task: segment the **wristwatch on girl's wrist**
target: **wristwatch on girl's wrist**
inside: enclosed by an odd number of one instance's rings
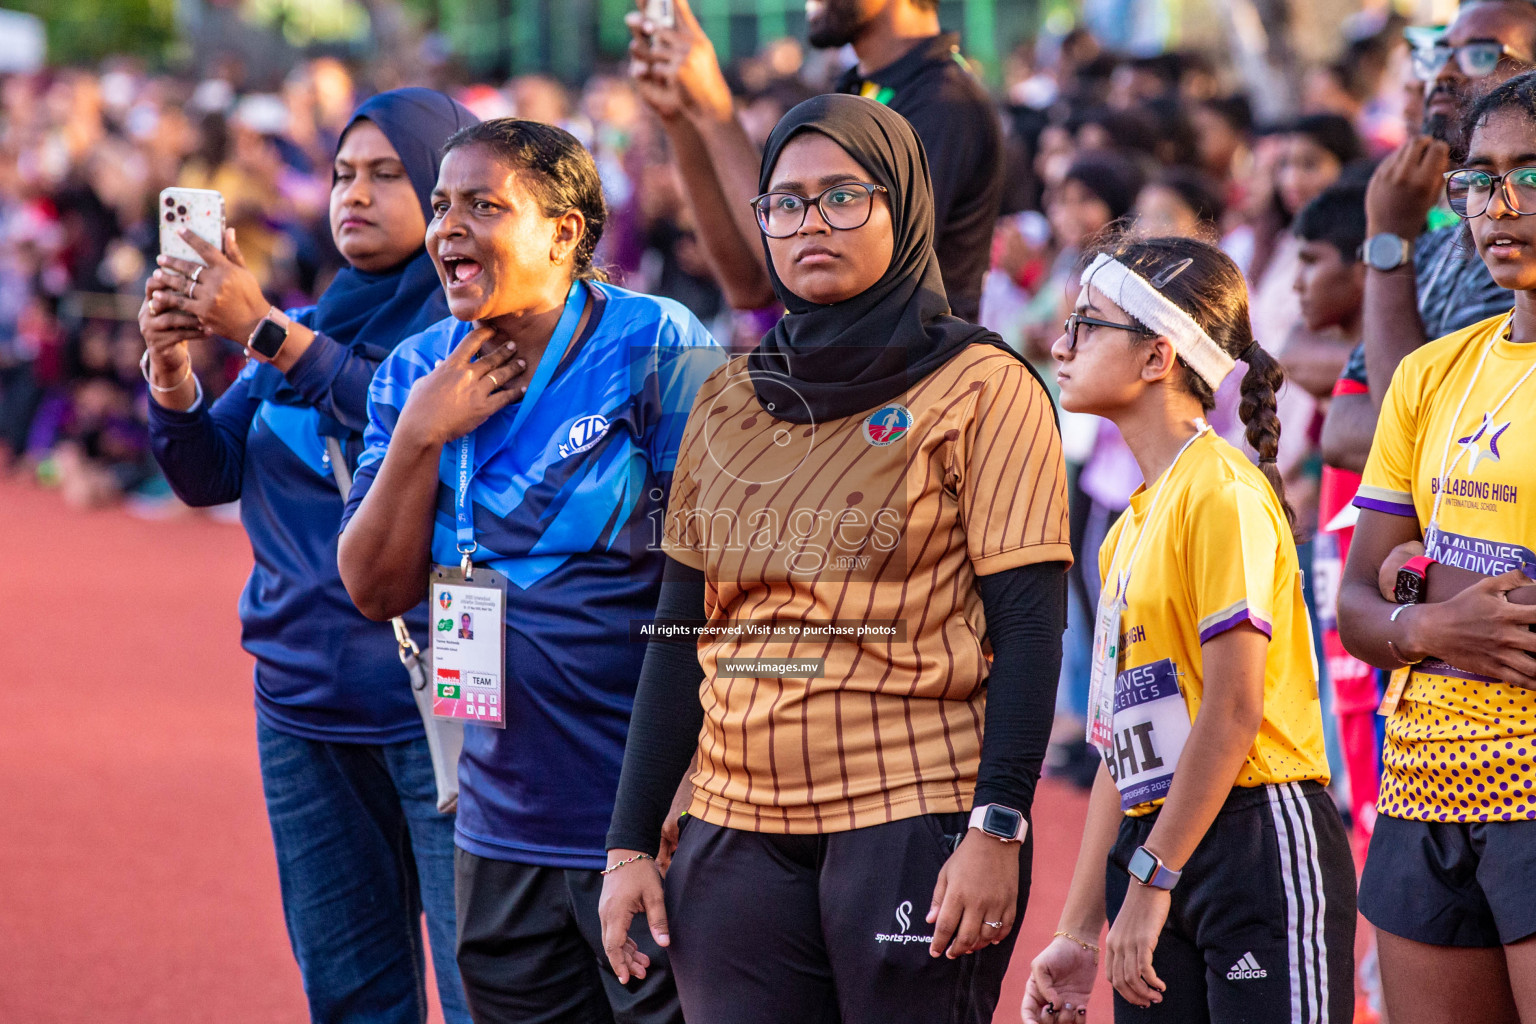
[[[1171,890],[1180,879],[1181,873],[1165,866],[1161,860],[1143,846],[1138,846],[1132,855],[1127,866],[1127,873],[1135,880],[1144,886],[1166,890]]]

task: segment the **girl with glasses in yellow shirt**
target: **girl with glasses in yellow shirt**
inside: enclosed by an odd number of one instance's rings
[[[1095,633],[1088,736],[1103,754],[1070,893],[1055,939],[1034,961],[1022,1013],[1029,1024],[1083,1021],[1100,959],[1100,930],[1111,923],[1102,951],[1119,1021],[1348,1021],[1353,1007],[1354,873],[1343,825],[1328,793],[1316,667],[1289,514],[1274,461],[1280,436],[1274,397],[1282,372],[1252,337],[1245,284],[1236,266],[1216,248],[1191,239],[1165,238],[1123,243],[1095,257],[1084,272],[1076,310],[1054,346],[1063,408],[1105,416],[1119,427],[1145,478],[1099,551],[1103,586]],[[1258,468],[1204,424],[1216,388],[1240,359],[1246,363],[1240,414],[1260,461]]]

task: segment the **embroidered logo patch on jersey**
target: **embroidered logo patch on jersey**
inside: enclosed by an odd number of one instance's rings
[[[610,424],[606,418],[598,413],[578,418],[569,428],[567,440],[558,446],[559,457],[563,459],[592,448],[607,432]]]
[[[901,439],[909,430],[913,421],[912,413],[905,407],[897,403],[883,407],[871,414],[864,425],[864,434],[869,444],[879,447],[887,446]]]

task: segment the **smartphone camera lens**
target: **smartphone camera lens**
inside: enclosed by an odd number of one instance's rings
[[[174,223],[176,219],[176,215],[172,212],[168,211],[165,215],[165,220],[169,223]]]
[[[178,215],[185,217],[187,213],[187,208],[184,206],[178,206],[177,211]]]
[[[174,198],[170,197],[166,197],[164,201],[167,207],[172,207],[176,204]]]

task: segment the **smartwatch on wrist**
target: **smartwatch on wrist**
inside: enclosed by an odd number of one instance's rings
[[[258,353],[268,360],[274,359],[287,339],[292,321],[274,306],[260,322],[246,343],[246,347]]]
[[[1360,250],[1361,259],[1369,268],[1382,272],[1390,272],[1410,262],[1412,258],[1412,242],[1390,232],[1383,232],[1372,236],[1363,243]]]
[[[976,807],[971,811],[968,827],[979,829],[986,834],[1005,842],[1021,842],[1027,831],[1027,823],[1020,811],[995,803]]]
[[[1436,561],[1426,556],[1417,556],[1404,564],[1398,571],[1394,586],[1394,600],[1401,605],[1415,604],[1423,601],[1427,590],[1427,570]]]
[[[1128,862],[1127,869],[1129,876],[1144,886],[1166,890],[1174,888],[1181,876],[1181,872],[1166,867],[1156,855],[1147,850],[1145,846],[1138,846]]]

